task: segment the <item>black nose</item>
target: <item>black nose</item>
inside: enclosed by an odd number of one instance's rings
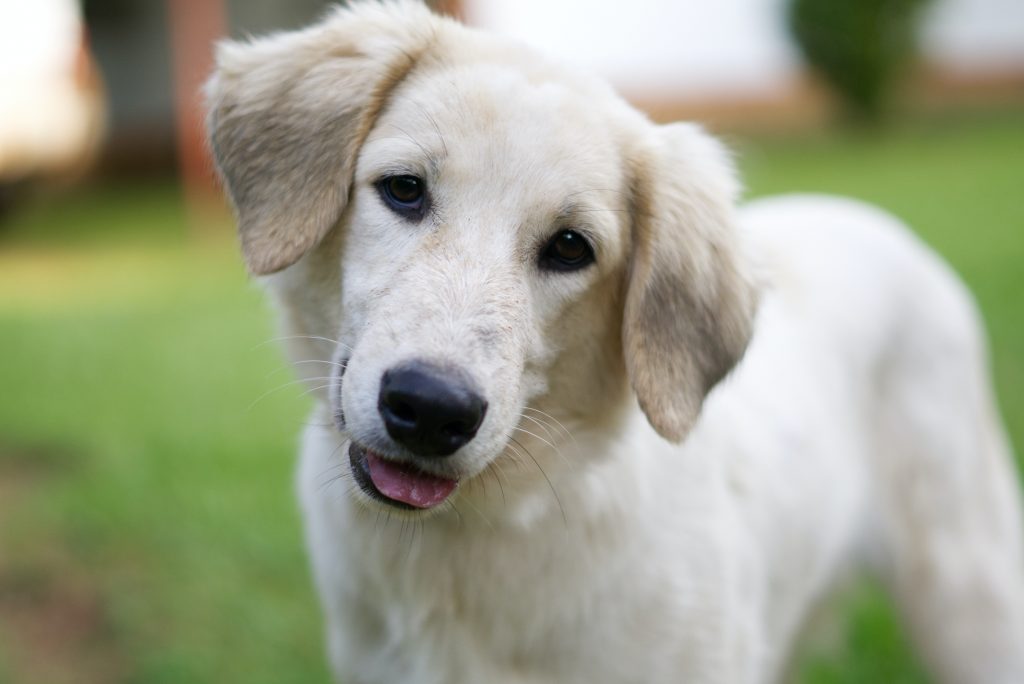
[[[413,361],[386,371],[381,380],[378,408],[388,432],[393,439],[421,456],[441,457],[451,455],[475,436],[486,412],[487,404],[465,376],[456,369],[448,369],[422,361]]]

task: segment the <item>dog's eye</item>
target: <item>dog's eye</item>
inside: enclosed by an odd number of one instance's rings
[[[587,240],[578,232],[571,230],[563,230],[555,235],[544,247],[540,255],[540,267],[547,270],[566,271],[576,270],[585,267],[594,261],[594,252]]]
[[[420,178],[410,175],[398,175],[385,178],[378,182],[378,189],[386,203],[397,212],[404,215],[418,216],[422,215],[425,202],[425,184]]]

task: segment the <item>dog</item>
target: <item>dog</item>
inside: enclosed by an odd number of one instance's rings
[[[596,78],[548,61],[525,47],[460,25],[408,0],[350,3],[307,29],[221,45],[207,91],[209,144],[237,217],[243,256],[280,311],[289,356],[318,399],[302,444],[298,486],[333,673],[344,684],[761,683],[780,681],[807,617],[850,572],[873,571],[890,589],[922,658],[939,681],[976,684],[1024,683],[1024,540],[1013,462],[988,383],[985,344],[974,303],[951,271],[894,218],[852,199],[792,195],[737,205],[739,188],[728,151],[695,124],[654,125]]]

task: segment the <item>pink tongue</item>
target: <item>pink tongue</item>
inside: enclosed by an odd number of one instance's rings
[[[455,489],[457,481],[426,474],[407,465],[396,463],[379,458],[373,452],[367,451],[367,462],[370,476],[377,489],[387,497],[420,508],[430,508],[443,502]]]

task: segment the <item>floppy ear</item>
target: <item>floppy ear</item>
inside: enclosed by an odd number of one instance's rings
[[[738,362],[749,340],[756,298],[738,250],[732,211],[738,190],[730,159],[721,145],[694,125],[677,124],[661,128],[634,153],[632,195],[634,220],[632,265],[625,304],[623,338],[628,373],[642,409],[655,429],[668,440],[681,441],[693,426],[706,394]]]
[[[206,86],[208,111],[207,132],[217,167],[236,212],[244,257],[252,274],[268,274],[288,267],[319,242],[337,222],[346,204],[358,151],[389,95],[412,68],[429,43],[436,20],[422,4],[409,2],[366,3],[333,11],[322,23],[301,31],[278,34],[248,42],[225,42],[218,46],[216,70]]]

